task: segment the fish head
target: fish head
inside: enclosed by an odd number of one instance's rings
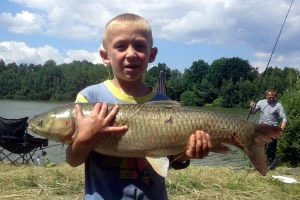
[[[37,115],[29,119],[28,124],[28,129],[32,132],[36,134],[44,137],[51,140],[65,144],[69,144],[73,142],[74,141],[75,129],[75,124],[74,120],[71,116],[71,115],[70,111],[66,110],[63,112],[55,112],[55,110],[51,110],[51,111]]]

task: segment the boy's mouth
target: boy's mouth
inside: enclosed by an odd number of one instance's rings
[[[138,68],[138,65],[128,65],[124,67],[127,69],[133,69]]]

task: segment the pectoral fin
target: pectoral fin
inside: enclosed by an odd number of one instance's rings
[[[159,158],[151,157],[146,157],[147,161],[149,162],[152,167],[160,176],[165,177],[167,176],[167,174],[169,166],[169,159],[166,157],[157,157]]]

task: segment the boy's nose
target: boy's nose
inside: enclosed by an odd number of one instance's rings
[[[131,46],[129,46],[127,50],[127,54],[126,57],[128,58],[135,57],[136,56],[136,52],[134,48]]]

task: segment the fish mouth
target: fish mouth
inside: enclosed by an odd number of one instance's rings
[[[28,127],[26,128],[32,132],[34,132],[35,127],[30,123],[30,119],[28,122]]]
[[[35,129],[35,127],[33,121],[34,121],[33,118],[35,117],[31,118],[27,121],[28,125],[27,127],[28,129],[29,130],[33,132]]]

